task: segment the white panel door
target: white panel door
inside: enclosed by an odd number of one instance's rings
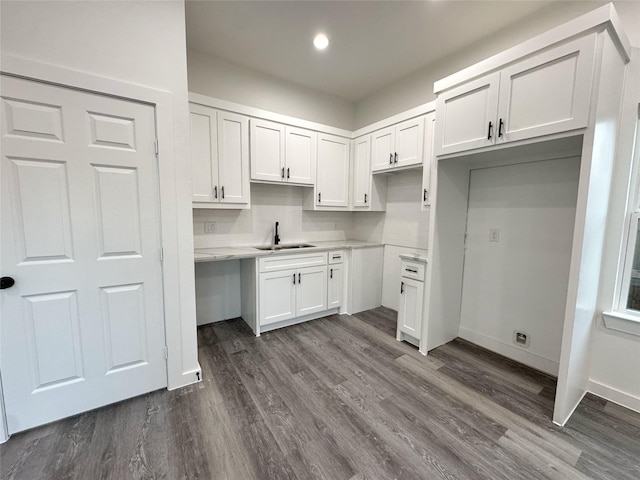
[[[155,112],[151,106],[20,79],[1,76],[2,149],[1,154],[1,275],[15,278],[16,284],[1,292],[1,366],[9,433],[13,433],[167,386],[160,253],[158,171],[155,155]]]
[[[192,202],[200,202],[213,203],[218,202],[217,188],[218,176],[217,132],[216,125],[216,111],[207,107],[195,104],[190,104],[191,145],[192,161]]]
[[[420,339],[422,319],[423,295],[424,283],[411,279],[401,278],[401,290],[398,309],[398,326],[401,332],[407,334],[416,339]]]
[[[328,304],[327,308],[331,309],[342,306],[343,302],[344,276],[344,269],[343,264],[335,264],[328,267],[329,272],[328,287]]]
[[[497,143],[506,142],[587,127],[593,74],[596,34],[594,33],[505,68],[501,73],[500,86],[498,132]]]
[[[296,316],[301,316],[323,311],[327,309],[327,266],[319,267],[308,267],[297,269],[296,304]]]
[[[284,175],[285,180],[292,183],[312,185],[315,183],[316,175],[317,136],[316,132],[308,130],[287,126],[286,129],[285,165],[286,169]]]
[[[372,181],[371,176],[371,141],[369,135],[354,140],[353,165],[353,175],[352,179],[353,191],[353,206],[358,208],[369,207],[371,204],[371,185]]]
[[[250,196],[249,167],[249,147],[248,118],[240,115],[223,112],[217,112],[217,123],[219,187],[219,198],[222,203],[249,203]]]
[[[318,134],[318,165],[316,195],[316,205],[321,206],[348,207],[349,162],[349,154],[350,140],[332,135]]]
[[[395,150],[394,157],[394,165],[397,167],[416,165],[422,164],[423,160],[424,124],[424,117],[420,117],[400,124],[396,126]]]
[[[435,149],[436,155],[443,155],[493,145],[497,134],[497,127],[496,122],[497,114],[500,73],[497,72],[470,82],[439,95],[436,101],[436,142]]]
[[[274,122],[256,119],[250,119],[251,179],[264,181],[281,182],[285,179],[284,162],[285,156],[285,126]]]
[[[374,132],[371,136],[372,147],[371,156],[371,170],[376,171],[385,170],[394,166],[395,132],[395,127],[391,127]]]
[[[267,325],[279,322],[296,317],[296,285],[298,282],[296,270],[284,270],[273,272],[263,273],[259,275],[259,298],[260,306],[259,325]]]

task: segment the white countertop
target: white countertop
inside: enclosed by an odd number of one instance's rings
[[[400,254],[399,257],[404,260],[413,261],[427,264],[427,258],[425,255],[415,252],[417,253],[404,254]]]
[[[341,241],[321,241],[317,242],[311,241],[298,243],[308,243],[314,247],[273,250],[260,250],[255,247],[246,246],[232,247],[200,248],[194,250],[194,260],[196,263],[205,262],[252,258],[274,255],[290,254],[338,249],[352,249],[376,247],[383,246],[383,243],[375,243],[356,240],[345,240]],[[286,246],[286,243],[281,244]]]

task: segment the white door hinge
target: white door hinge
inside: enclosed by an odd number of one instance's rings
[[[159,152],[159,148],[158,139],[155,139],[154,142],[154,147],[156,156],[158,156]]]
[[[160,260],[162,263],[164,259],[163,248],[160,248]]]
[[[166,345],[164,348],[164,356],[165,360],[168,360],[168,348]]]

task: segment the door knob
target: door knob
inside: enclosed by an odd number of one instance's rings
[[[0,289],[6,289],[11,287],[15,284],[15,280],[11,277],[1,277],[0,280]]]

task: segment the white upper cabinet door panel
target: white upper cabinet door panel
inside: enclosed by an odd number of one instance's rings
[[[287,126],[286,129],[285,165],[285,180],[292,183],[314,185],[316,178],[317,133],[313,131]]]
[[[423,206],[426,207],[431,205],[432,192],[432,175],[436,168],[434,154],[434,139],[435,117],[435,113],[430,113],[425,118],[425,134],[424,149],[422,202]]]
[[[392,167],[394,163],[395,135],[395,127],[390,127],[374,132],[372,135],[371,171],[376,171],[385,170]]]
[[[256,119],[250,119],[250,126],[251,170],[251,180],[279,182],[284,181],[285,137],[285,126],[277,123]]]
[[[217,115],[218,145],[219,193],[221,203],[249,203],[250,194],[249,185],[249,147],[248,118],[243,116],[219,111]]]
[[[369,207],[371,199],[371,140],[369,135],[357,138],[354,142],[353,179],[353,206],[358,208]]]
[[[344,138],[330,135],[320,134],[318,137],[318,168],[316,194],[316,205],[321,206],[348,207],[349,160],[349,153],[350,141]]]
[[[500,82],[498,133],[497,142],[507,142],[586,127],[588,122],[589,107],[593,75],[596,35],[595,33],[515,64],[502,70]]]
[[[414,165],[420,165],[423,160],[424,124],[424,116],[419,118],[410,120],[396,126],[396,143],[394,155],[394,165],[400,167]]]
[[[198,105],[190,104],[191,143],[192,151],[192,202],[216,202],[213,185],[217,185],[217,136],[215,111]]]
[[[443,155],[493,145],[497,134],[496,121],[500,73],[498,72],[470,82],[439,95],[436,102],[437,119],[436,124],[436,155]]]

